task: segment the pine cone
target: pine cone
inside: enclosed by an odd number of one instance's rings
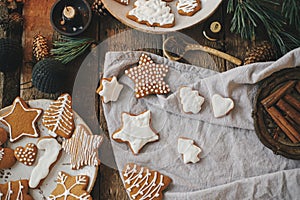
[[[14,12],[10,14],[9,17],[9,28],[12,30],[14,30],[23,26],[23,17],[18,13],[16,12]]]
[[[275,51],[273,47],[269,42],[265,41],[264,41],[257,45],[256,45],[250,49],[251,50],[246,53],[246,56],[244,60],[244,65],[253,63],[258,62],[272,61],[272,60],[276,59],[276,56]]]
[[[33,48],[33,55],[35,60],[38,61],[43,60],[41,59],[45,58],[49,56],[49,48],[47,42],[48,42],[46,38],[43,36],[39,34],[38,33],[35,37],[34,35]]]
[[[106,8],[104,6],[103,2],[100,0],[95,0],[93,4],[92,5],[92,9],[96,14],[100,16],[102,15],[106,15]]]

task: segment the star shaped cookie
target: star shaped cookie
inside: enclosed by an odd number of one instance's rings
[[[102,143],[103,137],[99,135],[93,135],[84,125],[80,124],[78,125],[77,125],[74,133],[70,139],[64,140],[62,144],[62,148],[70,155],[71,159],[71,163],[72,169],[79,169],[86,165],[95,166],[96,166],[101,163],[100,162],[98,158],[98,149],[101,143]]]
[[[135,115],[127,113],[122,113],[122,121],[123,125],[120,129],[113,133],[112,137],[115,141],[128,143],[132,151],[135,155],[139,153],[139,152],[147,143],[156,141],[159,139],[159,135],[153,131],[150,124],[151,122],[151,114],[149,110],[137,115]]]
[[[98,88],[96,92],[100,95],[104,103],[108,103],[110,101],[117,101],[118,98],[120,93],[123,88],[123,85],[118,83],[117,79],[114,75],[112,78],[105,78],[101,79],[101,83],[99,88]]]
[[[89,177],[85,175],[82,175],[72,176],[62,171],[58,173],[57,182],[57,186],[52,192],[47,199],[52,200],[60,200],[58,199],[65,200],[72,200],[76,199],[85,200],[92,200],[92,198],[90,194],[86,191],[89,181]]]
[[[33,108],[29,108],[29,107],[24,100],[19,97],[17,97],[13,102],[11,110],[6,114],[0,117],[0,121],[9,127],[10,142],[14,142],[24,136],[34,137],[38,137],[39,136],[37,126],[37,121],[39,117],[42,113],[42,109]]]
[[[139,62],[138,66],[125,70],[125,74],[131,79],[133,80],[135,84],[135,89],[134,87],[136,99],[137,98],[141,98],[151,94],[166,94],[170,92],[170,89],[168,84],[164,81],[164,77],[167,75],[168,71],[168,66],[167,66],[163,64],[158,64],[154,63],[152,59],[147,55],[146,54],[142,54],[139,60]]]

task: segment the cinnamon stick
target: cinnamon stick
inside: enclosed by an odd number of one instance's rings
[[[287,102],[297,110],[298,110],[299,113],[300,111],[300,102],[295,98],[291,95],[289,94],[287,94],[283,97],[286,102]]]
[[[261,101],[261,103],[265,106],[263,107],[268,108],[275,104],[287,91],[293,87],[294,87],[294,86],[296,82],[294,81],[288,81],[286,84],[281,87]]]
[[[276,105],[287,115],[294,121],[298,124],[300,125],[300,113],[295,109],[283,100],[281,98],[277,103]]]
[[[300,135],[289,123],[281,114],[275,107],[271,107],[265,110],[267,110],[267,111],[275,122],[289,138],[293,143],[298,143],[300,140]]]

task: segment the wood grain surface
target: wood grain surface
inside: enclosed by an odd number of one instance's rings
[[[55,99],[60,94],[49,94],[43,93],[34,88],[26,89],[20,89],[20,83],[22,88],[30,87],[32,85],[22,85],[22,83],[30,82],[32,70],[32,48],[33,36],[38,33],[46,36],[51,42],[54,32],[49,21],[50,10],[55,0],[28,0],[24,5],[23,10],[23,14],[25,21],[23,32],[22,42],[24,50],[24,60],[22,68],[18,71],[12,73],[0,74],[0,106],[3,107],[11,104],[16,96],[20,96],[27,100],[45,98]],[[109,14],[107,16],[93,17],[92,23],[88,29],[82,36],[93,37],[96,41],[105,43],[98,54],[102,54],[109,51],[143,50],[162,55],[162,43],[172,34],[159,35],[155,35],[134,30],[124,25]],[[230,23],[229,18],[226,14],[226,0],[211,17],[202,24],[198,24],[179,32],[192,38],[200,44],[209,46],[228,53],[241,59],[245,56],[247,47],[251,46],[254,42],[241,40],[238,36],[232,34],[229,30]],[[110,200],[124,200],[129,199],[123,186],[121,179],[117,170],[103,164],[100,167],[98,176],[92,193],[93,199],[97,200],[101,199]],[[185,57],[188,62],[195,65],[212,69],[221,72],[236,67],[236,66],[221,59],[198,51],[188,52]],[[75,111],[80,105],[84,109],[88,109],[86,113],[96,112],[95,116],[86,114],[82,117],[89,125],[96,126],[93,124],[89,124],[95,121],[100,121],[100,125],[106,135],[108,136],[107,128],[98,95],[94,94],[93,99],[94,107],[81,105],[80,102],[75,102]],[[81,95],[73,91],[74,82],[78,71],[86,55],[86,54],[65,66],[68,70],[65,76],[67,83],[65,87],[65,92],[73,93],[75,95]],[[220,21],[222,25],[223,31],[218,42],[213,42],[208,40],[203,36],[202,32],[210,22],[215,20]],[[80,91],[90,90],[89,85],[96,87],[98,83],[93,83],[92,80],[99,80],[103,66],[97,62],[89,63],[98,67],[92,68],[90,82],[81,85]],[[13,37],[21,42],[22,33],[11,35],[0,30],[0,36]],[[97,133],[98,129],[93,131]],[[88,1],[92,4],[92,0]]]

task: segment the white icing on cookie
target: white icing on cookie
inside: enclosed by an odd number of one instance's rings
[[[32,166],[35,161],[37,153],[37,149],[36,145],[32,143],[28,143],[25,147],[25,148],[20,146],[15,149],[14,152],[16,159],[26,165],[31,166]]]
[[[38,141],[37,146],[39,150],[45,150],[45,152],[43,156],[39,159],[38,163],[33,169],[30,178],[29,183],[29,187],[31,188],[35,188],[39,185],[40,181],[44,179],[48,175],[50,171],[50,167],[57,159],[59,155],[61,149],[61,145],[58,143],[56,139],[52,138],[42,138]]]
[[[61,199],[65,200],[72,199],[84,200],[88,200],[92,199],[91,195],[85,191],[85,189],[89,181],[87,176],[81,175],[77,175],[75,178],[75,182],[70,184],[66,184],[68,180],[68,179],[72,179],[72,176],[67,174],[63,172],[59,172],[58,174],[57,183],[57,187],[59,187],[63,189],[60,194],[54,195],[55,194],[50,194],[48,198],[50,200],[54,200]]]
[[[130,165],[127,165],[126,170],[123,175],[125,183],[126,184],[130,185],[131,186],[125,189],[131,194],[130,195],[131,199],[136,199],[139,195],[138,199],[143,200],[150,200],[157,199],[160,195],[161,190],[164,185],[164,177],[161,173],[159,176],[158,172],[154,171],[150,171],[149,169],[142,167],[138,170],[136,165],[134,165],[131,169]],[[137,192],[132,194],[133,193],[130,193],[134,188],[138,188]],[[153,175],[152,181],[150,177],[152,176]],[[158,184],[155,182],[159,181],[159,183]]]
[[[101,82],[103,87],[101,91],[98,94],[103,97],[103,101],[104,103],[108,103],[110,101],[117,101],[118,98],[120,93],[123,88],[123,85],[118,83],[117,79],[114,75],[111,81],[110,81],[103,79]]]
[[[183,154],[183,160],[185,164],[189,163],[190,162],[195,163],[199,161],[200,161],[199,155],[201,152],[202,151],[201,148],[195,145],[193,140],[186,138],[179,138],[178,141],[178,152],[181,154]]]
[[[157,141],[160,137],[152,130],[150,126],[150,122],[151,114],[149,110],[137,116],[134,116],[127,113],[122,113],[122,117],[123,127],[112,135],[113,140],[114,139],[121,140],[129,143],[132,150],[134,154],[138,154],[141,148],[149,142]]]
[[[4,148],[1,148],[0,151],[0,162],[3,158],[4,154]]]
[[[43,123],[43,125],[49,129],[49,135],[56,137],[59,130],[61,132],[65,135],[60,135],[64,137],[68,136],[66,137],[68,138],[73,132],[73,115],[71,103],[72,103],[70,94],[63,94],[55,101],[54,101],[50,104],[48,109],[45,111],[42,119]]]
[[[62,144],[62,148],[70,155],[71,159],[71,163],[72,169],[78,169],[85,165],[96,166],[100,163],[100,162],[98,158],[98,149],[100,145],[102,142],[103,137],[99,135],[94,135],[84,127],[84,125],[79,124],[76,128],[74,133],[70,139],[65,140]]]
[[[15,188],[17,187],[14,187],[12,182],[7,182],[9,183],[5,183],[7,184],[7,188],[6,193],[3,191],[4,193],[3,195],[3,193],[0,192],[0,200],[10,200],[12,199],[13,190],[17,189]],[[24,199],[23,195],[22,190],[24,187],[22,184],[21,180],[17,181],[13,181],[15,182],[18,182],[18,186],[17,197],[13,199],[21,200],[25,200]],[[6,194],[5,197],[4,196],[5,193]],[[4,199],[2,198],[3,197],[4,197]],[[1,185],[3,185],[2,183]]]
[[[179,11],[180,10],[184,12],[185,13],[189,13],[194,11],[197,6],[199,6],[198,1],[196,0],[179,0],[176,6],[177,6],[177,10]]]
[[[138,22],[143,22],[143,21],[147,22],[151,25],[158,24],[161,26],[168,25],[170,25],[174,23],[174,15],[175,14],[171,13],[171,9],[164,1],[160,0],[137,0],[134,4],[134,9],[130,10],[128,14],[129,16],[133,16],[137,18]]]
[[[125,70],[125,74],[131,79],[135,82],[135,89],[134,87],[136,98],[141,98],[151,94],[166,94],[170,92],[170,90],[169,86],[164,80],[169,70],[169,66],[162,64],[157,64],[147,55],[143,53],[140,57],[139,60],[139,65],[135,67]]]
[[[25,102],[21,101],[20,97],[17,97],[13,102],[11,110],[6,114],[4,116],[0,117],[0,121],[7,125],[9,129],[10,138],[10,142],[14,142],[18,140],[20,138],[24,136],[34,137],[38,137],[39,136],[39,132],[36,126],[37,121],[39,117],[42,113],[42,110],[40,109],[30,108],[26,108],[27,104]],[[14,137],[13,134],[13,129],[16,127],[12,127],[12,126],[8,121],[7,123],[6,118],[11,116],[12,115],[16,115],[15,111],[17,107],[17,105],[20,105],[24,113],[25,112],[32,112],[36,113],[36,115],[32,121],[31,124],[31,129],[32,127],[31,133],[25,131],[29,131],[27,130],[23,130],[23,131],[18,133],[18,135]],[[22,126],[24,122],[25,121],[19,120],[15,126]],[[22,116],[24,116],[23,112],[22,114],[21,112]]]
[[[224,98],[218,94],[214,94],[212,97],[212,106],[214,114],[215,117],[217,118],[222,117],[229,113],[234,107],[234,103],[232,99],[230,98]]]
[[[201,109],[202,104],[204,103],[204,99],[203,97],[199,95],[198,91],[192,89],[188,87],[182,87],[179,92],[181,104],[183,105],[183,111],[187,113],[189,113],[191,112],[195,114],[199,112]]]

